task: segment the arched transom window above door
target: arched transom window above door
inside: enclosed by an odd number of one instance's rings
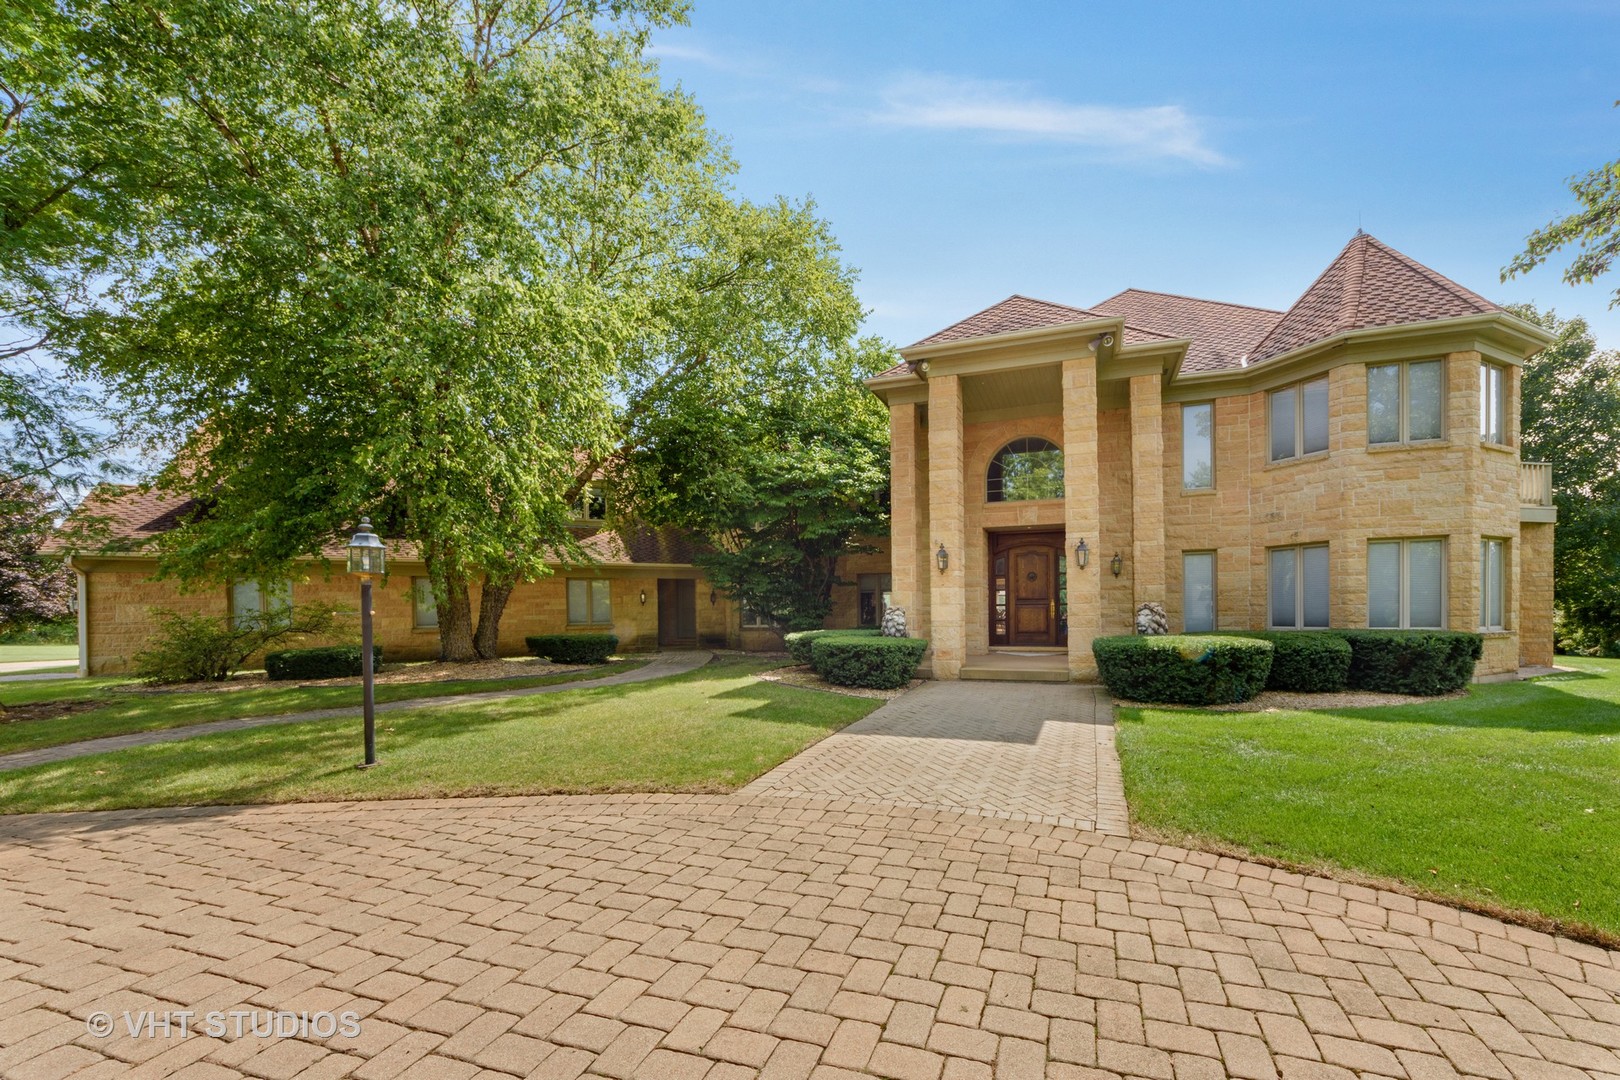
[[[996,502],[1062,498],[1064,494],[1063,455],[1061,449],[1047,439],[1026,436],[1008,443],[991,460],[986,477],[986,502]]]

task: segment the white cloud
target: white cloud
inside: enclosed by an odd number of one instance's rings
[[[730,66],[707,50],[698,47],[660,42],[654,42],[645,49],[647,55],[658,58],[689,61],[713,67],[725,68]]]
[[[1206,144],[1199,120],[1177,105],[1126,107],[1068,102],[1040,96],[1020,84],[926,76],[909,76],[892,81],[883,91],[883,107],[871,114],[870,120],[884,126],[930,130],[976,132],[1035,141],[1058,142],[1088,147],[1119,157],[1142,159],[1178,159],[1202,165],[1225,165],[1226,159]]]

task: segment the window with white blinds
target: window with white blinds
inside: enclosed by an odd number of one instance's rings
[[[1272,549],[1269,554],[1270,626],[1282,629],[1324,628],[1329,627],[1329,551],[1327,545],[1306,546]]]
[[[1436,539],[1379,541],[1368,543],[1368,627],[1399,629],[1412,628],[1443,629],[1445,600],[1444,541]]]
[[[612,621],[610,594],[610,582],[606,580],[567,579],[567,619],[569,624],[590,625],[610,625]]]
[[[1329,445],[1329,382],[1325,376],[1305,383],[1272,392],[1269,399],[1270,411],[1270,460],[1279,461],[1325,451]]]
[[[1505,542],[1498,539],[1487,539],[1482,541],[1481,550],[1481,628],[1485,630],[1498,631],[1505,629],[1504,610],[1504,592]]]
[[[250,625],[256,615],[284,614],[291,609],[291,582],[286,580],[269,582],[247,581],[240,580],[232,583],[229,596],[232,621],[238,626]]]
[[[1183,555],[1183,608],[1185,633],[1214,631],[1216,618],[1215,593],[1215,552],[1190,552]]]

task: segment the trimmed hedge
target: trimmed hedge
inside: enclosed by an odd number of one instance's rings
[[[1333,632],[1348,642],[1352,652],[1348,676],[1349,689],[1430,697],[1463,689],[1470,683],[1483,650],[1483,637],[1476,633],[1453,631],[1343,630]]]
[[[1095,638],[1092,646],[1102,680],[1112,694],[1132,701],[1197,705],[1220,704],[1250,700],[1265,688],[1271,669],[1274,650],[1270,641],[1233,635],[1124,635]]]
[[[617,635],[603,633],[530,635],[524,639],[530,654],[561,664],[593,664],[606,662],[617,650],[619,642]]]
[[[318,679],[358,676],[362,674],[362,652],[359,644],[284,650],[265,655],[265,668],[268,678],[273,680]],[[373,670],[377,670],[382,664],[382,645],[373,645]]]
[[[881,630],[877,628],[841,629],[819,629],[793,632],[784,635],[784,644],[791,657],[797,664],[808,665],[812,663],[811,646],[818,637],[835,634],[839,635],[868,637],[881,635]]]
[[[1347,688],[1352,655],[1351,647],[1342,634],[1331,631],[1280,631],[1276,632],[1233,632],[1232,636],[1249,637],[1270,642],[1274,650],[1271,671],[1264,689],[1291,692],[1322,693],[1342,692]]]
[[[913,677],[928,644],[926,639],[889,637],[863,632],[824,632],[811,639],[811,667],[827,681],[837,685],[878,689],[895,689],[906,685]]]

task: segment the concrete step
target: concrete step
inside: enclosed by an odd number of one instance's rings
[[[1066,669],[1056,668],[1018,668],[1007,666],[978,666],[966,664],[959,671],[959,679],[966,680],[1019,682],[1066,683],[1070,681],[1069,673]]]

